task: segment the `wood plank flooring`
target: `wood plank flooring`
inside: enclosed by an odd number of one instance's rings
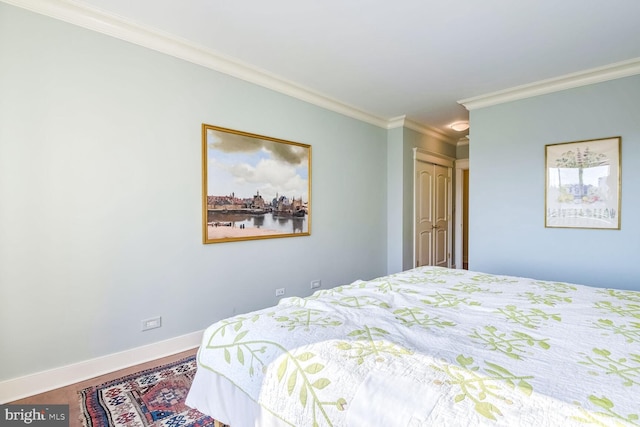
[[[125,369],[117,371],[64,387],[29,397],[9,403],[16,404],[69,404],[69,413],[70,427],[79,427],[83,425],[81,418],[80,404],[79,399],[79,391],[92,386],[101,384],[111,380],[173,362],[190,356],[196,354],[197,348],[141,364]]]

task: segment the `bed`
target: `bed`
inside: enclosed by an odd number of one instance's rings
[[[316,292],[307,298],[283,298],[277,306],[222,320],[206,329],[198,354],[198,370],[185,403],[232,427],[265,426],[450,426],[466,425],[525,426],[640,426],[640,292],[588,287],[580,285],[434,267],[420,267],[409,271]]]

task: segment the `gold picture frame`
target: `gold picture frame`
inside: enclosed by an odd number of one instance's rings
[[[202,124],[202,172],[203,244],[287,237],[309,236],[311,232],[311,145],[299,143],[206,124]]]
[[[621,187],[621,137],[606,138],[545,145],[545,152],[545,227],[554,228],[620,229]]]

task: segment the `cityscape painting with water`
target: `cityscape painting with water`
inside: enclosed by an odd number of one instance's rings
[[[609,138],[546,145],[546,178],[545,227],[573,228],[620,229],[621,183],[621,137],[611,137]]]
[[[310,235],[311,223],[310,197],[311,189],[311,146],[304,144],[203,124],[202,128],[203,188],[203,244],[245,240],[305,236]]]

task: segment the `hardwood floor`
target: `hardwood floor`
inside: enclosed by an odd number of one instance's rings
[[[16,404],[69,404],[69,427],[79,427],[83,425],[81,418],[79,398],[79,392],[83,389],[147,369],[173,362],[192,355],[196,354],[197,348],[141,364],[125,369],[117,371],[64,387],[29,397],[9,403]]]

